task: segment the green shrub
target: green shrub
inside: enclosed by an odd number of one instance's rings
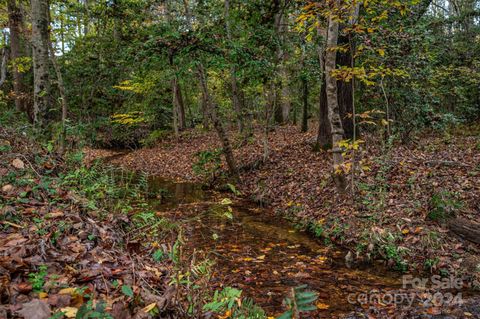
[[[159,129],[160,130],[155,130],[149,133],[148,136],[141,140],[141,144],[146,147],[152,147],[156,145],[156,144],[170,135],[170,131]]]
[[[447,191],[442,191],[437,193],[433,194],[430,200],[430,210],[428,214],[428,218],[435,221],[443,221],[453,216],[456,210],[462,207],[462,203],[456,200],[454,194]]]

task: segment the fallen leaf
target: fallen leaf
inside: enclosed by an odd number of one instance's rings
[[[316,305],[317,309],[324,310],[330,309],[328,308],[331,307],[327,304],[323,304],[325,303],[318,302]]]
[[[147,313],[151,311],[156,307],[156,303],[152,303],[148,305],[142,309],[145,313]]]
[[[60,311],[63,312],[65,317],[70,318],[75,318],[78,311],[78,309],[73,307],[63,307],[65,308],[61,308]]]
[[[23,305],[22,309],[17,312],[26,319],[46,319],[50,318],[51,312],[49,305],[45,302],[38,299],[33,299],[33,300],[27,303],[23,304]]]
[[[12,166],[17,169],[24,169],[25,167],[25,165],[23,161],[17,158],[12,161]]]

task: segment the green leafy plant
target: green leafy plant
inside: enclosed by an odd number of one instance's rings
[[[47,266],[43,265],[40,265],[37,273],[29,273],[28,275],[29,281],[32,285],[33,291],[38,292],[40,292],[43,288],[47,274]]]
[[[134,293],[131,287],[127,285],[122,285],[121,290],[124,295],[128,297],[132,298],[134,297]]]
[[[462,203],[456,200],[453,194],[447,191],[442,191],[437,193],[433,194],[430,200],[430,210],[428,216],[431,220],[438,221],[438,220],[442,221],[447,219],[453,216],[456,210],[462,207]]]
[[[152,258],[157,262],[159,262],[165,259],[168,256],[160,249],[158,249],[153,253]]]
[[[197,160],[192,166],[193,170],[197,175],[201,175],[207,177],[212,177],[212,179],[221,167],[221,159],[222,149],[215,149],[213,150],[201,151],[196,154]]]
[[[111,315],[106,312],[106,308],[107,304],[103,301],[100,301],[94,304],[92,300],[90,300],[84,304],[79,308],[77,313],[75,317],[77,319],[114,319]]]
[[[203,306],[203,310],[212,312],[219,315],[228,316],[229,318],[242,319],[261,319],[266,318],[266,313],[249,298],[242,299],[241,295],[243,291],[230,287],[226,287],[221,291],[215,291],[212,301]]]
[[[317,308],[314,303],[318,298],[317,293],[307,290],[308,285],[302,285],[291,289],[290,297],[285,298],[284,303],[288,310],[278,317],[277,319],[300,319],[300,313],[305,312],[315,311]]]

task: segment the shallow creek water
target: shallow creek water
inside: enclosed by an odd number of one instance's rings
[[[150,189],[154,194],[164,194],[162,201],[152,200],[150,204],[157,210],[171,217],[172,211],[178,221],[187,220],[185,233],[186,249],[206,252],[216,263],[214,267],[213,284],[217,288],[224,286],[233,286],[243,290],[245,295],[251,297],[270,314],[278,314],[282,309],[282,301],[291,288],[304,283],[319,294],[318,305],[323,318],[333,317],[350,312],[359,305],[353,305],[351,301],[355,299],[354,294],[368,292],[374,290],[397,289],[401,287],[401,279],[398,273],[389,272],[381,267],[370,266],[369,269],[349,269],[344,262],[345,252],[339,251],[323,244],[312,236],[296,229],[282,218],[274,216],[269,210],[261,208],[245,201],[235,201],[230,205],[233,218],[226,217],[220,212],[227,210],[228,206],[218,204],[226,195],[203,190],[201,185],[186,183],[175,183],[159,178],[151,178],[149,183]]]

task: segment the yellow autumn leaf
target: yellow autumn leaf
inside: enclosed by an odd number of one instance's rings
[[[48,293],[44,292],[40,292],[39,291],[38,296],[40,299],[44,299],[48,298]]]
[[[63,307],[65,308],[61,308],[60,311],[63,312],[64,316],[68,318],[75,318],[78,311],[78,309],[73,307]]]
[[[262,256],[258,256],[257,259],[262,260],[266,259],[265,258],[265,255],[260,255]]]
[[[149,313],[151,311],[156,307],[156,303],[152,303],[148,305],[142,309],[145,313]]]
[[[231,311],[229,310],[227,310],[222,317],[222,315],[219,315],[218,318],[220,319],[226,319],[231,317]]]
[[[324,310],[329,309],[329,305],[319,302],[316,305],[317,308],[321,310]]]
[[[377,50],[379,54],[379,55],[383,57],[384,55],[385,57],[385,50],[383,49],[379,49]]]
[[[403,231],[402,229],[402,234],[406,235],[407,234],[410,232],[408,229],[404,229]]]
[[[58,294],[67,295],[72,295],[76,293],[76,288],[65,288],[61,289],[58,293]]]
[[[318,261],[323,263],[324,262],[328,259],[327,257],[323,256],[319,256],[317,259]]]

